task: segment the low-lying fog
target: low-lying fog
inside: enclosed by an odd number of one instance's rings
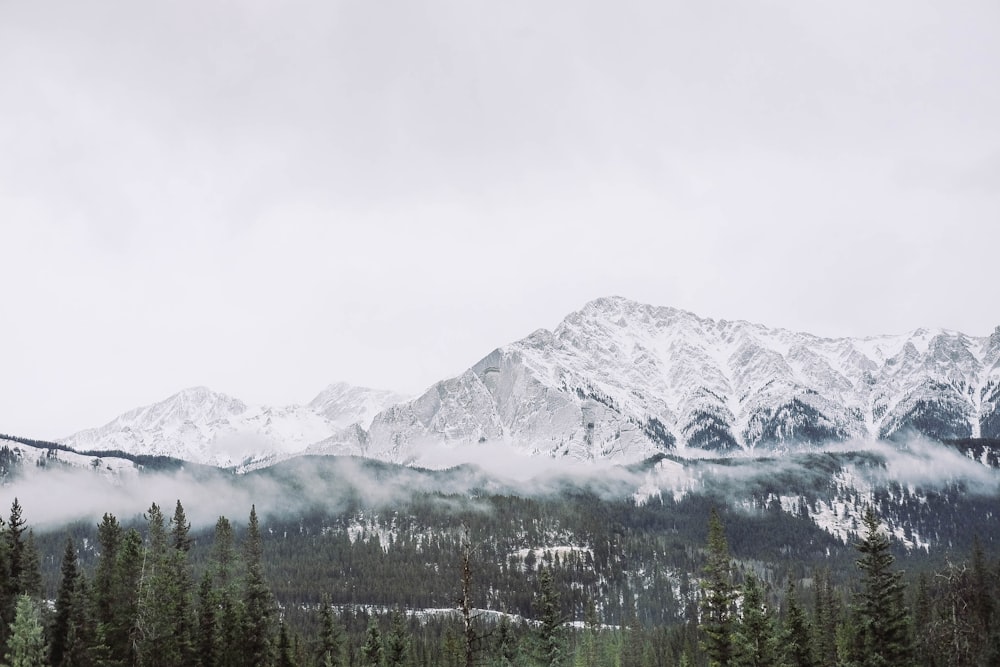
[[[35,530],[54,529],[65,523],[80,520],[98,521],[106,511],[126,520],[137,517],[154,502],[170,510],[178,498],[195,526],[210,526],[220,514],[241,521],[253,503],[262,515],[288,515],[317,507],[335,514],[354,502],[370,508],[400,505],[416,493],[460,494],[505,493],[545,495],[580,486],[606,498],[647,497],[654,494],[721,490],[736,495],[764,481],[773,486],[805,480],[820,483],[831,478],[831,471],[861,488],[873,488],[893,481],[928,491],[961,480],[968,493],[1000,496],[1000,471],[966,457],[952,447],[916,438],[902,444],[855,442],[780,452],[771,451],[723,457],[684,458],[673,456],[632,466],[525,456],[502,444],[432,449],[421,462],[434,469],[411,468],[347,457],[315,457],[294,459],[270,468],[243,475],[206,470],[151,473],[129,470],[116,476],[81,468],[28,468],[0,489],[0,507],[7,508],[16,496],[23,506],[25,519]]]

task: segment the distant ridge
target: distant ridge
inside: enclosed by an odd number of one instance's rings
[[[1000,438],[1000,328],[985,338],[941,329],[859,338],[826,338],[748,322],[706,319],[680,309],[647,305],[617,296],[593,300],[569,315],[552,332],[541,328],[523,339],[493,350],[459,376],[440,381],[411,401],[391,392],[335,384],[304,406],[252,406],[202,387],[185,390],[159,403],[127,412],[107,425],[70,436],[61,442],[76,448],[166,456],[221,466],[257,467],[304,453],[357,455],[403,463],[421,463],[431,451],[495,444],[526,454],[630,463],[664,452],[687,455],[783,449],[851,439],[897,439],[913,433],[940,440]]]

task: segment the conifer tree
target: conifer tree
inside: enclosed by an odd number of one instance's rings
[[[830,580],[830,574],[828,569],[821,569],[814,574],[814,612],[813,635],[814,661],[817,667],[837,667],[837,628],[840,622],[841,610]]]
[[[813,656],[810,628],[808,620],[798,600],[793,580],[789,577],[787,585],[785,600],[785,622],[782,637],[784,664],[788,667],[815,667]]]
[[[410,638],[405,626],[405,618],[400,611],[394,610],[391,615],[390,631],[385,639],[385,667],[404,667],[410,663]]]
[[[28,595],[20,595],[17,599],[15,610],[15,617],[10,628],[10,636],[6,656],[6,666],[11,667],[46,667],[46,647],[39,615],[39,610],[35,602]]]
[[[382,638],[377,619],[373,614],[369,622],[365,636],[365,640],[361,650],[362,664],[366,667],[382,667],[384,656],[384,650]]]
[[[320,663],[321,667],[343,667],[346,663],[344,655],[345,639],[345,632],[340,622],[335,620],[328,595],[324,595],[321,607],[321,642]]]
[[[94,594],[96,605],[97,622],[106,629],[113,621],[115,606],[116,586],[115,582],[117,569],[118,555],[123,535],[122,529],[114,516],[106,513],[98,527],[99,558],[94,575]]]
[[[273,638],[272,624],[274,617],[273,599],[263,573],[262,554],[262,541],[255,506],[252,505],[244,550],[246,570],[243,601],[244,619],[242,643],[246,664],[265,665],[271,661]]]
[[[218,599],[212,586],[212,577],[210,572],[206,571],[199,585],[198,596],[198,621],[197,654],[198,660],[201,667],[216,667],[218,647],[217,615]]]
[[[759,581],[753,572],[747,572],[742,592],[742,603],[738,623],[735,624],[735,631],[733,639],[734,657],[733,664],[743,667],[775,667],[777,663],[777,644],[773,620],[764,600],[764,591]]]
[[[63,558],[61,572],[61,580],[54,607],[54,613],[51,628],[51,642],[49,654],[50,664],[57,666],[61,665],[70,637],[73,608],[77,603],[75,599],[78,573],[76,552],[72,539],[67,537]]]
[[[862,573],[861,589],[856,599],[856,610],[861,653],[858,660],[863,667],[904,667],[912,663],[912,652],[908,618],[904,604],[904,589],[901,573],[891,570],[894,560],[889,551],[890,542],[882,531],[873,509],[869,507],[864,516],[865,536],[855,545],[861,556],[856,562]]]
[[[534,610],[539,624],[537,637],[538,641],[538,657],[542,665],[549,667],[558,667],[564,664],[566,656],[565,641],[563,634],[564,619],[560,607],[560,597],[555,585],[551,568],[544,567],[540,570],[539,579],[539,594],[534,606]]]
[[[277,652],[278,656],[277,661],[277,667],[297,667],[297,663],[292,644],[288,632],[287,627],[283,621],[279,621],[279,628]]]
[[[29,529],[24,545],[22,556],[22,566],[18,591],[28,595],[37,601],[41,600],[43,596],[43,587],[40,558],[33,530]]]
[[[596,605],[593,598],[588,598],[585,613],[585,628],[582,642],[581,659],[581,667],[598,667],[599,663],[598,648],[599,628],[600,630],[599,620]]]
[[[23,510],[16,496],[11,505],[9,520],[3,535],[5,537],[6,571],[0,573],[5,576],[2,581],[3,604],[0,608],[0,625],[4,631],[4,637],[14,619],[19,596],[22,592],[20,588],[23,565],[24,544],[23,535],[26,523],[22,516]]]
[[[110,660],[132,665],[139,663],[137,651],[140,638],[139,603],[142,583],[143,561],[145,556],[141,535],[134,529],[129,529],[122,537],[113,573],[110,618],[103,631],[109,650]]]
[[[517,654],[517,644],[509,618],[503,615],[497,627],[497,635],[496,644],[494,652],[495,657],[494,662],[495,667],[514,667]]]
[[[702,617],[700,626],[704,637],[703,647],[712,664],[727,667],[731,665],[734,652],[733,641],[733,603],[735,599],[735,588],[732,582],[731,562],[723,525],[717,511],[713,508],[710,515],[707,545],[707,563],[703,569],[701,609]]]

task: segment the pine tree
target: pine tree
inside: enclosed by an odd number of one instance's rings
[[[321,642],[320,667],[343,667],[346,663],[344,655],[345,641],[345,632],[342,626],[334,617],[328,595],[324,595],[321,607]]]
[[[22,556],[22,565],[20,579],[18,588],[20,592],[28,595],[37,601],[41,601],[43,594],[43,586],[39,553],[36,544],[33,530],[29,529],[24,545]]]
[[[138,664],[137,648],[140,640],[140,631],[139,604],[142,582],[144,551],[141,535],[134,529],[130,529],[122,537],[113,573],[111,618],[102,631],[108,644],[110,660],[130,665]]]
[[[242,643],[246,664],[259,665],[269,664],[272,655],[273,635],[272,625],[275,614],[273,599],[263,573],[262,556],[262,541],[255,506],[252,506],[249,521],[244,551],[246,570],[243,601],[244,621]]]
[[[198,614],[197,657],[201,667],[216,667],[217,663],[218,643],[217,616],[218,600],[212,585],[212,577],[210,572],[206,571],[199,585],[198,596]]]
[[[277,653],[278,653],[277,667],[297,667],[297,662],[294,654],[292,642],[289,637],[287,627],[283,621],[280,621],[279,626]]]
[[[6,664],[10,667],[46,667],[46,647],[39,615],[39,610],[35,602],[28,595],[20,595],[17,599],[15,610],[15,617],[10,627],[10,635],[6,657]]]
[[[108,647],[99,631],[95,618],[93,605],[86,577],[80,572],[76,578],[76,586],[74,591],[70,619],[69,634],[65,643],[65,650],[61,664],[53,663],[54,667],[93,667],[110,664]]]
[[[707,545],[708,561],[703,570],[701,609],[702,615],[700,627],[704,637],[703,647],[712,663],[724,667],[731,665],[734,652],[733,641],[733,603],[735,599],[735,588],[732,582],[731,563],[723,525],[717,512],[713,508],[710,515]]]
[[[51,642],[49,656],[50,664],[57,666],[61,664],[70,638],[73,608],[77,603],[75,599],[78,573],[76,552],[72,539],[68,537],[63,558],[61,572],[61,581],[55,602],[53,619],[51,627]]]
[[[593,598],[588,598],[586,606],[585,617],[585,627],[582,644],[581,667],[598,667],[599,663],[598,650],[598,644],[600,625],[596,605]]]
[[[789,576],[785,599],[785,621],[782,638],[784,662],[787,667],[814,667],[812,646],[810,638],[811,634],[808,620],[798,600],[793,580]]]
[[[764,602],[764,592],[758,579],[752,572],[748,572],[744,582],[741,608],[733,639],[734,657],[733,664],[743,667],[774,667],[777,663],[777,640],[772,617]]]
[[[94,594],[96,605],[97,620],[100,625],[106,628],[112,624],[115,610],[116,590],[115,582],[117,569],[118,555],[123,535],[122,529],[114,516],[106,513],[98,527],[99,560],[97,564],[94,576]]]
[[[361,650],[362,658],[362,665],[369,667],[382,667],[384,656],[384,650],[381,633],[376,617],[373,615],[370,620],[365,636],[365,640]]]
[[[385,667],[404,667],[410,663],[410,638],[405,626],[405,620],[403,614],[396,609],[391,615],[390,631],[385,640]]]
[[[244,625],[243,601],[237,588],[238,582],[236,574],[239,562],[239,556],[234,546],[234,538],[232,526],[226,517],[220,516],[216,522],[209,567],[207,573],[212,579],[212,595],[216,608],[215,640],[216,650],[214,664],[220,667],[235,667],[243,665],[241,648]]]
[[[7,572],[0,572],[6,576],[0,583],[2,585],[3,603],[0,609],[0,623],[5,635],[14,619],[19,596],[22,592],[20,588],[23,566],[24,544],[23,535],[26,523],[22,516],[23,510],[16,496],[11,505],[9,520],[4,533]]]
[[[904,667],[912,663],[911,639],[909,632],[909,621],[904,604],[904,589],[901,573],[890,570],[895,560],[889,551],[890,544],[888,538],[883,534],[873,509],[869,506],[864,517],[865,536],[855,545],[861,556],[856,563],[862,573],[862,589],[856,599],[856,609],[859,637],[862,654],[860,658],[861,667]]]
[[[814,580],[814,614],[813,633],[814,661],[817,667],[837,667],[837,628],[840,622],[841,610],[830,580],[829,570],[823,569],[815,573]]]
[[[494,664],[497,667],[514,667],[517,653],[517,644],[509,618],[507,616],[503,616],[498,624],[496,634],[497,636],[494,653],[495,657]]]
[[[537,635],[539,659],[542,665],[549,667],[558,667],[564,664],[566,657],[565,640],[563,636],[564,619],[561,613],[559,595],[556,589],[551,568],[545,566],[540,570],[539,579],[539,594],[534,606],[534,610],[539,624]]]

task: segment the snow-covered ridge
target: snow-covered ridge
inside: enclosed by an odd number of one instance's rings
[[[893,439],[914,431],[933,438],[1000,438],[1000,327],[990,336],[976,337],[953,331],[920,329],[909,333],[858,338],[825,338],[747,322],[709,319],[681,310],[611,297],[594,300],[568,316],[552,331],[541,329],[523,339],[495,349],[456,378],[442,380],[411,401],[390,392],[333,384],[306,405],[254,406],[204,388],[187,389],[157,404],[132,410],[100,428],[83,431],[61,441],[74,448],[164,455],[202,463],[253,469],[305,453],[356,455],[403,463],[429,464],[455,454],[450,462],[475,461],[498,449],[584,461],[601,460],[629,463],[666,451],[689,456],[856,439]]]
[[[404,397],[392,392],[351,386],[342,383],[329,386],[307,405],[292,405],[277,407],[247,404],[240,400],[204,387],[187,388],[160,402],[131,410],[101,427],[85,430],[63,439],[61,443],[78,450],[116,450],[134,454],[162,455],[204,464],[226,467],[251,465],[255,462],[282,460],[326,441],[346,441],[354,451],[361,446],[360,438],[376,412]]]
[[[395,461],[419,461],[421,450],[429,443],[469,444],[498,441],[532,452],[584,460],[605,459],[631,462],[662,451],[735,451],[800,443],[898,437],[911,430],[936,438],[1000,437],[1000,326],[992,336],[977,338],[955,331],[919,329],[908,334],[832,339],[747,322],[705,319],[686,311],[637,303],[620,297],[596,299],[565,318],[554,331],[540,330],[519,341],[495,350],[460,376],[437,383],[421,397],[390,408],[374,418],[366,454]]]

